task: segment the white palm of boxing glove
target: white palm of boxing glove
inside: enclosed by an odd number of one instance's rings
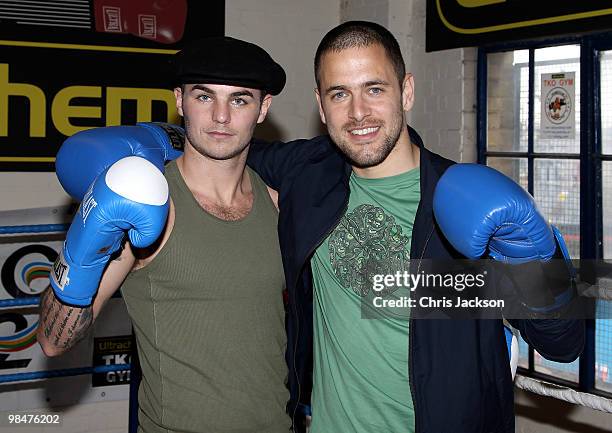
[[[167,219],[169,204],[168,185],[161,171],[150,162],[140,157],[131,156],[119,160],[101,173],[90,186],[68,231],[63,248],[53,267],[51,275],[51,285],[58,299],[64,303],[81,307],[91,305],[104,270],[112,254],[120,248],[126,231],[131,243],[136,247],[142,248],[150,245],[159,237]]]

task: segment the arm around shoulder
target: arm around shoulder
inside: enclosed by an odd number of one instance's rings
[[[257,139],[253,139],[250,146],[247,163],[251,168],[257,172],[267,185],[271,186],[274,190],[279,190],[284,179],[288,177],[296,167],[300,166],[318,153],[334,146],[328,136],[320,136],[310,139],[300,139],[288,142],[269,142]]]

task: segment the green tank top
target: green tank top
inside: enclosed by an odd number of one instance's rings
[[[286,344],[282,291],[285,285],[277,233],[278,214],[261,179],[249,169],[254,196],[252,210],[240,221],[224,221],[204,211],[199,205],[186,185],[176,165],[173,161],[167,168],[166,175],[175,209],[175,222],[169,238],[156,257],[144,268],[131,272],[121,288],[135,332],[143,376],[139,391],[139,432],[237,432],[287,433],[291,420],[284,411],[289,394],[285,384],[287,369],[284,357]]]

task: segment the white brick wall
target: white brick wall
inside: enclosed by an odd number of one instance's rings
[[[441,52],[425,53],[425,22],[426,0],[413,0],[412,25],[414,29],[412,36],[411,58],[406,62],[415,76],[416,102],[411,114],[412,126],[420,132],[429,148],[456,161],[467,162],[476,161],[476,118],[475,114],[476,90],[475,82],[476,74],[476,49],[472,48],[447,50]]]
[[[344,22],[354,20],[365,20],[375,22],[386,27],[388,26],[389,18],[389,4],[388,0],[340,0],[340,22]]]
[[[258,137],[272,139],[289,139],[310,137],[324,133],[318,114],[314,92],[315,85],[313,67],[314,54],[322,36],[339,22],[339,0],[310,0],[306,2],[299,0],[265,0],[261,1],[243,0],[226,0],[226,35],[251,41],[264,47],[287,71],[287,84],[282,93],[274,98],[268,118],[255,132]]]

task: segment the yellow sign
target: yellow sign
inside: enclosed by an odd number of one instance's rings
[[[574,20],[612,15],[612,8],[603,8],[599,10],[594,10],[582,12],[556,15],[535,19],[523,20],[507,23],[470,28],[464,27],[460,24],[455,25],[449,20],[443,10],[441,3],[442,0],[436,0],[436,4],[439,18],[448,29],[456,33],[465,34],[479,34],[505,30],[515,29],[535,26],[569,21]],[[505,2],[505,0],[456,0],[460,5],[467,8],[477,8]],[[481,15],[484,11],[478,11]]]
[[[174,54],[177,50],[0,40],[0,49],[3,53],[0,69],[0,162],[30,163],[43,162],[53,162],[55,153],[65,138],[79,131],[96,127],[119,125],[126,122],[126,115],[130,123],[156,120],[174,123],[180,122],[175,107],[175,98],[170,88],[155,85],[169,81],[159,70],[158,65],[163,64],[165,57]]]

